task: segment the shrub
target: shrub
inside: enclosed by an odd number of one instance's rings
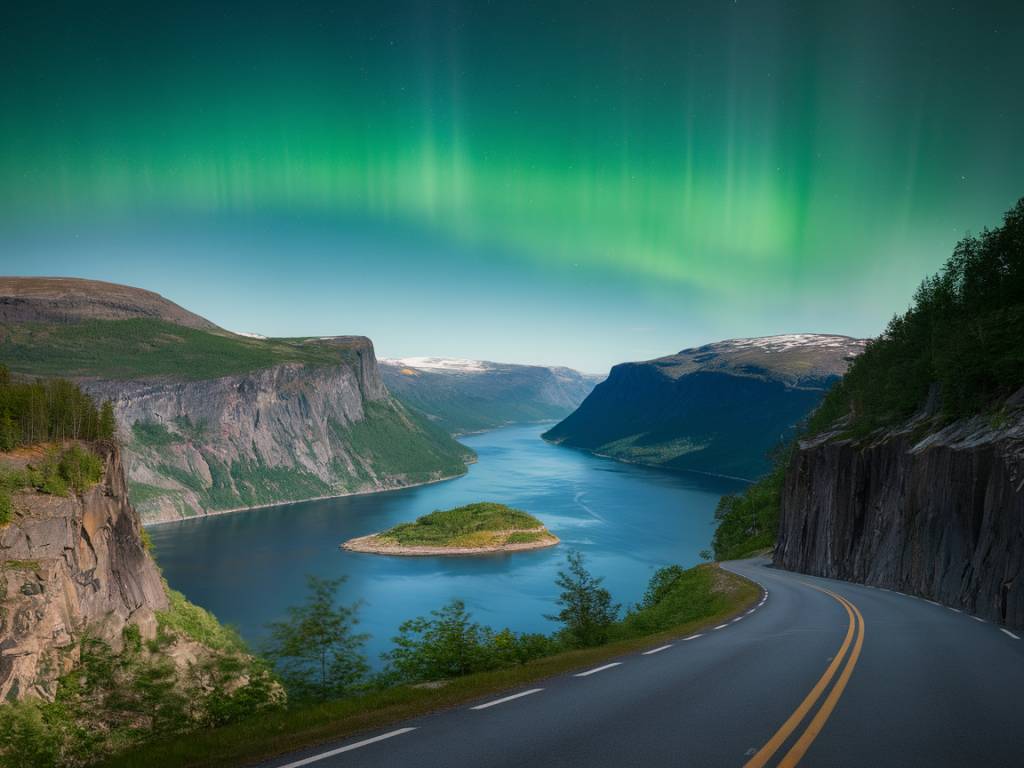
[[[45,705],[34,702],[11,702],[0,705],[0,765],[4,768],[49,768],[58,764],[59,752],[58,742],[54,737],[53,729],[44,716]]]
[[[13,505],[10,492],[7,488],[0,488],[0,525],[4,525],[10,522],[13,512]]]
[[[241,653],[246,650],[243,642],[235,631],[223,625],[209,612],[187,600],[183,594],[169,588],[165,582],[164,586],[168,601],[168,610],[157,612],[158,626],[162,641],[169,642],[176,633],[218,651]]]
[[[781,503],[781,496],[788,464],[796,445],[791,444],[773,454],[773,469],[768,475],[738,494],[725,495],[719,500],[715,513],[716,527],[712,542],[715,559],[720,560],[738,559],[773,546],[776,541]]]
[[[611,628],[611,639],[621,639],[641,636],[661,631],[711,615],[725,608],[729,597],[715,588],[715,569],[711,566],[704,565],[686,569],[674,565],[658,570],[651,578],[643,601]]]
[[[404,622],[393,640],[395,647],[383,656],[388,665],[382,681],[389,683],[433,681],[504,667],[515,666],[555,652],[560,646],[552,639],[540,634],[517,634],[506,628],[497,632],[472,621],[463,601],[455,599],[440,609],[431,612],[430,617],[420,617]]]
[[[344,578],[326,580],[308,575],[308,593],[306,603],[289,608],[289,619],[270,624],[271,637],[266,655],[273,660],[291,695],[296,698],[321,700],[346,694],[356,688],[364,680],[368,667],[362,649],[368,636],[355,633],[356,615],[359,605],[338,606],[336,596]]]
[[[685,572],[680,565],[671,565],[657,570],[650,579],[648,586],[638,608],[650,608],[662,601]]]
[[[594,578],[585,567],[582,553],[572,551],[567,554],[567,570],[559,573],[555,583],[563,590],[556,602],[562,608],[558,614],[546,616],[550,620],[561,622],[563,626],[560,635],[568,645],[579,647],[599,645],[607,641],[609,628],[618,618],[620,604],[613,604],[610,593],[600,586],[604,578]]]

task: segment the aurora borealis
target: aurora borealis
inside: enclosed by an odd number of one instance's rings
[[[740,2],[691,3],[417,2],[301,3],[45,4],[2,12],[0,61],[0,271],[16,274],[67,274],[132,283],[155,290],[229,328],[275,335],[357,332],[372,336],[381,355],[446,355],[571,365],[589,370],[725,337],[804,331],[875,335],[965,231],[992,224],[1024,193],[1023,7],[1016,3]]]

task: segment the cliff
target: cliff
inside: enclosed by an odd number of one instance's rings
[[[775,564],[786,569],[882,586],[932,599],[1014,628],[1024,626],[1024,391],[1020,390],[1003,405],[987,414],[961,419],[939,428],[928,411],[894,429],[880,430],[859,441],[845,436],[841,428],[801,442],[788,469],[783,490]]]
[[[827,389],[843,374],[851,359],[863,350],[864,342],[847,337],[805,334],[723,341],[654,360],[614,366],[607,380],[597,386],[576,411],[545,434],[547,440],[581,448],[623,461],[755,479],[768,470],[768,451],[792,434],[794,426],[818,405]]]
[[[370,339],[357,336],[286,339],[252,338],[230,333],[153,293],[126,286],[59,278],[4,278],[0,280],[0,361],[21,376],[60,376],[73,379],[98,402],[112,401],[117,419],[131,497],[145,522],[160,522],[212,512],[335,495],[397,488],[460,475],[473,454],[440,428],[394,399],[383,383]]]
[[[428,415],[436,424],[454,435],[495,428],[506,424],[535,422],[561,419],[577,408],[603,377],[578,372],[570,368],[521,365],[485,361],[420,357],[385,360],[381,361],[381,371],[388,389],[403,401]]]
[[[129,502],[120,453],[116,448],[107,448],[103,480],[81,495],[53,496],[26,489],[14,495],[15,519],[0,528],[0,700],[16,700],[30,694],[40,698],[53,698],[57,679],[76,664],[79,651],[78,642],[86,631],[116,647],[121,643],[123,630],[130,624],[138,627],[143,638],[152,639],[157,633],[156,613],[169,607],[159,572],[142,543],[139,520]]]
[[[329,340],[349,354],[335,365],[283,364],[241,375],[191,381],[81,381],[82,388],[99,401],[111,400],[124,440],[130,491],[146,522],[164,521],[222,510],[349,493],[374,491],[433,481],[460,474],[471,454],[427,421],[394,400],[382,383],[370,341],[358,336]]]

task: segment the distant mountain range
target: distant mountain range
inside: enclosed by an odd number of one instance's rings
[[[596,387],[578,409],[545,434],[545,439],[624,461],[683,470],[691,470],[754,479],[769,469],[768,451],[792,435],[795,426],[818,405],[828,388],[843,374],[851,361],[864,350],[865,340],[833,335],[798,334],[722,341],[650,361],[615,365],[607,379]]]
[[[548,421],[564,418],[578,406],[603,377],[579,372],[568,368],[509,364],[475,360],[428,357],[408,357],[397,359],[381,359],[380,370],[388,389],[405,403],[421,411],[437,425],[455,435],[495,428],[506,424]]]
[[[16,374],[72,378],[99,401],[110,400],[114,405],[124,450],[130,496],[145,522],[170,520],[223,510],[348,493],[401,487],[462,474],[474,454],[429,420],[392,397],[381,379],[371,340],[357,336],[287,339],[269,339],[231,333],[154,293],[122,285],[67,278],[0,278],[0,361]]]

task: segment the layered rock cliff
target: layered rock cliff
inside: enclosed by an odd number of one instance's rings
[[[614,366],[607,380],[597,386],[576,411],[545,434],[547,440],[581,448],[622,461],[750,478],[762,475],[769,467],[767,454],[774,446],[791,435],[795,425],[817,406],[827,389],[843,374],[851,359],[863,350],[863,341],[842,336],[801,334],[796,335],[722,341],[654,360]]]
[[[926,412],[899,427],[858,439],[845,437],[841,423],[837,429],[800,443],[786,474],[775,564],[788,569],[882,586],[932,599],[1012,627],[1024,627],[1024,388],[997,410],[937,428]]]
[[[126,625],[137,625],[143,638],[152,639],[157,631],[155,612],[167,609],[167,600],[158,569],[142,544],[139,519],[129,502],[120,453],[115,447],[107,447],[103,480],[84,493],[61,497],[28,490],[15,493],[13,520],[0,528],[0,700],[14,700],[28,695],[52,699],[58,677],[76,665],[79,648],[77,643],[86,631],[117,648]]]
[[[391,489],[460,475],[474,455],[446,432],[392,397],[383,383],[370,339],[354,336],[288,339],[251,338],[233,334],[151,292],[125,286],[62,278],[0,278],[0,359],[13,373],[26,376],[55,375],[73,379],[98,402],[112,401],[116,413],[132,499],[147,524],[219,511],[350,493]]]
[[[334,366],[287,363],[241,375],[191,381],[81,381],[82,388],[99,401],[112,401],[121,431],[132,497],[147,523],[224,510],[341,494],[381,490],[437,480],[462,473],[471,454],[390,396],[380,377],[371,342],[361,336],[322,340],[346,353]]]

